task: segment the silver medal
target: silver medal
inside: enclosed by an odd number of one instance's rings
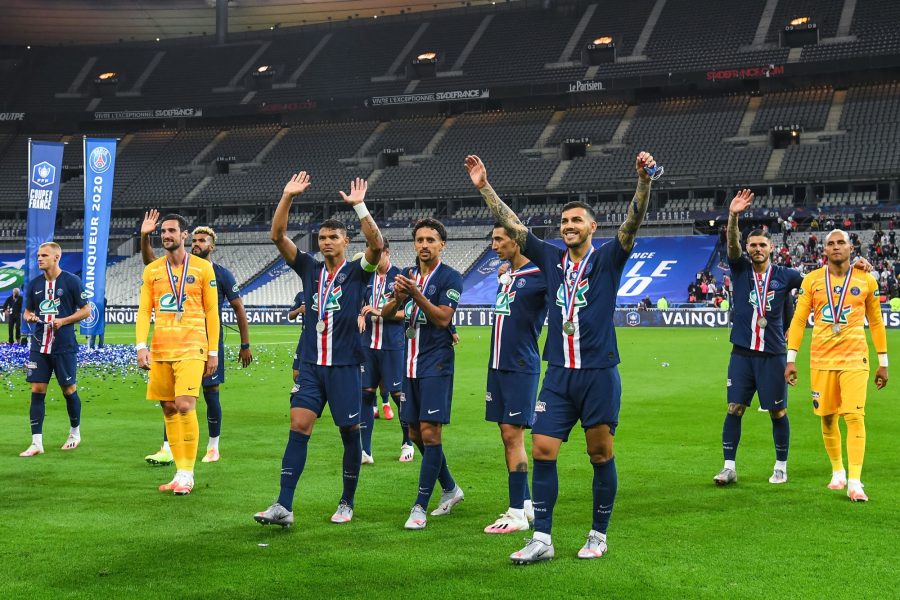
[[[835,334],[840,334],[842,329],[840,324],[834,324],[832,327],[832,332]]]
[[[416,328],[412,326],[411,326],[406,329],[406,330],[405,334],[407,338],[411,340],[416,338],[417,334]]]
[[[183,312],[177,312],[175,316],[176,321],[181,321],[183,316]]]
[[[502,285],[506,286],[512,283],[512,278],[508,273],[504,273],[500,275],[499,280]]]
[[[318,320],[315,327],[318,333],[321,333],[325,332],[326,328],[326,324],[325,324],[324,320]]]
[[[763,329],[765,329],[767,325],[767,319],[764,317],[760,317],[757,322],[758,326]]]
[[[574,335],[576,328],[574,321],[565,321],[562,328],[565,333],[570,336]]]

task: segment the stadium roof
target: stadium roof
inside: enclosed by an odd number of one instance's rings
[[[48,45],[105,43],[122,41],[147,41],[215,34],[215,0],[0,0],[0,45]],[[490,4],[506,0],[229,0],[229,30],[234,33],[350,19],[367,19],[404,13],[457,8],[473,5]]]

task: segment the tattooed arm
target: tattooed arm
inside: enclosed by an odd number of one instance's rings
[[[636,169],[639,178],[635,194],[629,206],[627,216],[618,231],[617,237],[623,249],[630,252],[634,245],[635,236],[642,223],[648,208],[650,195],[651,181],[649,176],[644,170],[644,166],[652,166],[656,164],[652,156],[646,152],[641,152],[636,159]]]
[[[729,217],[726,231],[727,237],[727,252],[729,259],[735,260],[741,257],[742,251],[740,244],[740,232],[738,226],[738,217],[746,208],[750,206],[754,198],[754,194],[747,188],[738,192],[731,202],[729,209]]]
[[[480,192],[495,219],[508,231],[521,249],[525,249],[528,232],[527,228],[516,215],[499,197],[487,181],[486,168],[479,157],[471,155],[465,158],[465,167],[474,185]]]

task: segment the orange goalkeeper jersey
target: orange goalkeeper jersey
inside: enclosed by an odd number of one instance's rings
[[[877,353],[887,352],[886,334],[881,312],[878,283],[872,275],[858,269],[852,269],[849,289],[845,296],[843,308],[836,321],[841,327],[840,333],[834,333],[835,319],[831,312],[827,295],[825,273],[827,266],[812,271],[805,276],[800,289],[796,311],[789,330],[788,349],[799,350],[810,312],[814,315],[814,323],[810,356],[810,368],[821,370],[848,370],[869,369],[869,351],[865,334],[865,320],[867,317]],[[831,277],[832,301],[835,305],[839,300],[844,278]]]
[[[183,265],[173,269],[179,291],[182,276],[186,276],[182,319],[178,319],[176,301],[168,275],[166,257],[162,256],[146,266],[143,273],[136,332],[137,343],[146,342],[149,332],[151,311],[155,312],[155,325],[150,349],[152,361],[177,361],[187,359],[200,359],[206,362],[208,350],[217,348],[220,328],[218,312],[218,293],[212,264],[206,260],[190,255],[187,274],[183,275]]]

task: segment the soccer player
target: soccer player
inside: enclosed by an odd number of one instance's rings
[[[231,271],[210,259],[210,254],[215,251],[217,236],[212,228],[204,226],[193,229],[191,254],[207,260],[212,264],[218,291],[220,327],[224,327],[221,308],[225,301],[229,302],[236,316],[241,340],[238,360],[245,369],[253,361],[250,346],[248,321],[240,295],[240,289]],[[210,377],[205,377],[202,382],[204,398],[206,403],[209,439],[206,454],[201,461],[205,463],[216,462],[220,459],[219,444],[221,429],[222,410],[219,395],[219,385],[225,381],[224,342],[223,328],[220,328],[218,354],[220,358],[216,372]],[[149,235],[155,231],[159,216],[158,210],[152,209],[146,214],[141,229],[141,253],[144,264],[149,266],[156,258]],[[164,428],[163,446],[158,452],[144,457],[147,462],[154,465],[169,465],[174,461]]]
[[[546,281],[539,269],[523,254],[511,235],[501,226],[495,224],[492,233],[492,249],[504,263],[500,273],[494,312],[487,383],[485,419],[498,424],[504,447],[508,474],[509,507],[495,522],[484,529],[485,533],[498,534],[526,531],[534,517],[528,486],[528,461],[524,441],[524,430],[532,425],[540,375],[540,357],[538,349],[538,339],[546,314]]]
[[[353,207],[360,220],[367,244],[365,255],[358,261],[347,261],[345,253],[349,242],[346,226],[338,220],[327,219],[319,227],[318,242],[325,262],[318,262],[309,254],[300,250],[286,233],[289,212],[295,196],[302,194],[311,185],[307,172],[300,172],[292,177],[285,187],[272,221],[271,238],[288,264],[302,278],[307,308],[304,332],[301,336],[300,371],[291,394],[291,419],[289,437],[282,461],[280,493],[276,501],[267,509],[254,515],[256,521],[262,524],[292,525],[294,518],[292,510],[295,490],[306,461],[308,444],[315,422],[327,403],[344,445],[343,464],[343,492],[336,511],[331,518],[332,523],[346,523],[351,521],[361,462],[360,415],[362,411],[360,373],[362,347],[357,320],[364,298],[368,273],[375,271],[381,257],[383,242],[381,234],[364,203],[367,182],[359,178],[352,182],[350,194],[340,192],[343,201]]]
[[[810,353],[810,381],[814,413],[820,417],[825,448],[832,465],[832,477],[827,488],[837,490],[847,488],[847,494],[852,502],[868,501],[861,479],[866,437],[864,420],[869,366],[869,351],[865,336],[865,319],[867,319],[879,362],[874,379],[876,389],[883,389],[888,383],[888,361],[886,333],[880,307],[878,283],[872,275],[850,267],[850,256],[853,248],[847,233],[842,230],[832,230],[825,239],[826,265],[807,274],[803,280],[795,314],[789,330],[787,362],[783,377],[790,385],[797,385],[796,356],[802,342],[809,314],[814,313],[814,323]],[[847,451],[849,470],[845,471],[842,458],[842,442],[838,420],[842,415],[847,428]]]
[[[522,564],[551,559],[555,553],[551,535],[553,509],[558,495],[557,457],[562,443],[579,419],[585,432],[587,449],[593,469],[593,523],[585,544],[578,553],[578,558],[599,558],[608,551],[606,535],[617,489],[617,473],[614,459],[613,442],[620,407],[621,383],[616,365],[620,362],[617,347],[613,319],[620,278],[648,206],[651,184],[650,171],[657,169],[654,158],[644,151],[636,156],[637,189],[616,239],[595,248],[591,240],[598,226],[593,209],[586,203],[575,201],[563,206],[559,230],[566,250],[536,238],[488,184],[485,166],[477,156],[465,157],[466,169],[497,221],[511,234],[523,252],[542,272],[546,282],[548,310],[548,331],[543,356],[548,365],[535,409],[535,419],[532,429],[534,535],[524,548],[509,557],[515,563]]]
[[[366,303],[359,314],[362,320],[364,355],[365,359],[362,366],[363,431],[362,436],[363,451],[362,464],[374,464],[371,443],[374,420],[373,407],[376,411],[376,392],[380,382],[399,406],[403,377],[404,328],[401,322],[383,318],[381,311],[392,295],[395,287],[395,278],[400,272],[399,268],[391,264],[389,243],[386,239],[378,267],[369,280],[366,290]],[[403,435],[400,462],[408,462],[413,459],[414,448],[409,438],[409,426],[401,420]]]
[[[382,318],[404,321],[406,341],[403,389],[400,406],[400,421],[408,423],[410,436],[422,453],[418,493],[404,528],[415,530],[425,528],[427,507],[435,485],[439,480],[443,491],[438,506],[431,514],[437,516],[449,514],[454,506],[464,499],[464,493],[454,480],[448,468],[442,445],[442,426],[450,422],[455,357],[449,328],[463,289],[461,274],[440,261],[447,237],[445,226],[436,219],[426,218],[418,221],[412,230],[417,260],[414,267],[405,269],[396,276],[393,298],[382,307]]]
[[[206,259],[186,253],[185,244],[188,235],[187,222],[181,215],[170,214],[162,218],[160,234],[164,255],[144,267],[136,329],[137,364],[141,368],[150,371],[146,399],[159,402],[164,412],[166,434],[176,466],[176,473],[171,482],[159,486],[159,491],[171,491],[176,495],[188,495],[194,487],[194,467],[198,448],[199,428],[196,412],[196,402],[203,379],[212,376],[218,369],[220,328],[217,283],[212,265]],[[155,323],[151,347],[146,346],[150,329],[151,313],[155,313]]]
[[[769,412],[771,418],[776,460],[769,483],[779,484],[787,482],[787,464],[790,434],[787,407],[787,386],[784,381],[786,324],[783,320],[786,308],[793,304],[792,291],[800,287],[802,276],[797,270],[772,264],[770,260],[772,249],[771,238],[768,233],[756,228],[747,235],[746,249],[749,259],[744,256],[740,244],[739,215],[753,203],[754,193],[744,188],[731,201],[727,232],[727,251],[734,294],[731,340],[732,346],[727,378],[727,412],[723,426],[722,443],[725,462],[723,469],[714,477],[715,485],[724,486],[736,481],[736,454],[741,435],[742,416],[756,393],[761,407]]]
[[[63,250],[54,241],[39,245],[37,256],[38,267],[43,273],[30,281],[24,291],[24,320],[33,327],[31,338],[26,381],[31,384],[30,417],[32,444],[18,456],[31,457],[44,453],[42,430],[45,413],[45,398],[51,374],[55,374],[65,399],[70,422],[70,433],[61,450],[71,450],[77,448],[81,440],[80,429],[81,401],[77,392],[77,346],[74,324],[89,317],[90,311],[80,278],[58,267]]]

